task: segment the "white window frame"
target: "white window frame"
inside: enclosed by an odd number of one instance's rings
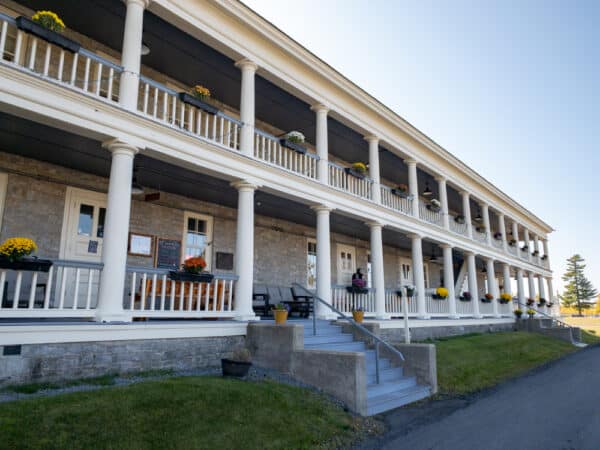
[[[309,282],[309,274],[308,265],[309,261],[308,260],[309,254],[308,252],[309,248],[309,244],[314,244],[316,250],[317,243],[316,239],[312,238],[307,238],[306,247],[306,262],[307,266],[306,267],[306,285],[308,289],[316,289],[316,251],[315,254],[315,281],[313,285],[312,286]]]
[[[205,253],[205,258],[207,265],[205,270],[210,271],[212,267],[213,225],[214,220],[213,216],[188,211],[184,211],[184,217],[182,235],[182,243],[181,262],[183,263],[185,256],[185,252],[187,245],[187,233],[188,229],[187,226],[189,217],[198,220],[206,221],[206,235],[207,243]]]

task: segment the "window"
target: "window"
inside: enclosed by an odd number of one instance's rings
[[[80,206],[78,228],[78,235],[83,236],[92,236],[94,210],[94,206],[85,204],[81,204]]]
[[[307,285],[308,289],[316,289],[316,263],[317,259],[316,252],[316,241],[311,239],[307,241]]]
[[[185,213],[184,218],[184,234],[183,239],[184,245],[183,260],[192,257],[201,256],[206,260],[207,266],[206,270],[210,270],[211,264],[211,249],[212,239],[213,217],[191,213]]]

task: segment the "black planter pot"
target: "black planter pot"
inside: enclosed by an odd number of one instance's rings
[[[355,294],[365,294],[369,292],[367,288],[362,288],[355,286],[347,286],[346,289],[348,293]]]
[[[300,144],[293,142],[292,142],[287,139],[283,138],[281,139],[280,140],[280,145],[284,147],[288,148],[300,154],[306,154],[307,151],[305,147]]]
[[[184,103],[189,104],[203,110],[209,114],[215,115],[220,110],[216,107],[190,94],[181,91],[178,95],[180,100]]]
[[[406,191],[395,189],[391,189],[392,194],[393,194],[402,198],[408,198],[410,194]]]
[[[75,41],[69,39],[58,33],[43,27],[25,16],[20,16],[16,18],[16,25],[18,29],[34,35],[48,42],[56,45],[64,49],[75,53],[79,52],[81,45]]]
[[[484,298],[482,298],[481,301],[483,303],[491,303],[492,300]]]
[[[169,279],[174,281],[201,282],[210,283],[214,279],[214,275],[210,273],[201,273],[197,274],[188,272],[180,271],[169,271]]]
[[[441,207],[430,204],[429,204],[425,206],[427,209],[433,212],[440,212],[441,208]]]
[[[17,261],[11,261],[5,257],[0,257],[0,268],[5,269],[10,269],[18,271],[25,271],[48,272],[53,263],[49,260],[41,259],[36,258],[38,257],[24,257]]]
[[[231,377],[242,378],[246,376],[252,364],[251,362],[247,362],[237,361],[232,360],[223,358],[221,360],[222,372],[223,376],[227,377]]]
[[[436,294],[433,294],[432,297],[432,299],[437,300],[444,300],[447,298]]]
[[[499,302],[501,304],[508,304],[508,302],[509,301],[505,300],[500,299]]]
[[[348,174],[360,179],[364,179],[366,176],[366,174],[355,170],[356,169],[350,168],[345,168],[344,171]]]
[[[471,300],[472,299],[468,299],[463,297],[459,297],[459,301],[464,302],[470,302]]]

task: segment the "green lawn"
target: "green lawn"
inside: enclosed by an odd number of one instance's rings
[[[157,381],[148,381],[121,387],[111,387],[89,392],[81,392],[0,404],[0,448],[13,449],[201,449],[243,449],[347,447],[362,429],[362,421],[352,416],[322,397],[306,390],[272,382],[249,382],[213,377],[180,377]]]
[[[571,344],[552,338],[533,333],[517,332],[469,335],[432,341],[436,344],[437,358],[437,369],[440,394],[466,394],[490,387],[504,380],[515,376],[537,366],[576,350]]]
[[[595,344],[600,343],[600,318],[594,317],[566,317],[561,319],[572,326],[580,327],[582,335],[582,342],[589,344]]]

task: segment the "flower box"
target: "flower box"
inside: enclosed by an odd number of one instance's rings
[[[501,298],[497,300],[500,302],[498,303],[503,304],[508,304],[509,302],[509,300],[506,300]]]
[[[11,261],[6,257],[0,255],[0,268],[5,269],[9,269],[17,271],[27,271],[44,272],[48,272],[53,263],[49,260],[43,259],[39,259],[36,257],[24,257],[20,259],[15,261]]]
[[[540,259],[542,260],[546,260],[547,259],[547,255],[542,255]]]
[[[392,189],[391,190],[392,194],[393,194],[402,198],[408,198],[410,195],[408,191],[394,188]]]
[[[279,142],[282,147],[288,148],[300,154],[306,154],[307,151],[305,147],[298,143],[294,142],[291,141],[285,138],[281,138]]]
[[[491,303],[492,300],[490,299],[485,298],[481,298],[481,302],[484,303]]]
[[[191,105],[203,110],[209,114],[214,115],[218,113],[219,109],[216,107],[190,94],[185,92],[180,92],[178,95],[180,100],[184,103]]]
[[[435,205],[431,204],[427,204],[426,207],[429,210],[433,212],[440,212],[441,208],[440,206]]]
[[[174,281],[193,282],[210,283],[214,280],[214,275],[210,273],[206,272],[199,273],[195,273],[180,271],[169,271],[169,279]]]
[[[437,300],[444,300],[448,297],[444,297],[440,295],[436,294],[432,294],[432,299]]]
[[[463,215],[459,215],[454,218],[454,221],[459,224],[465,224],[465,217]]]
[[[522,251],[526,251],[528,250],[528,246],[526,245],[521,248]]]
[[[18,29],[34,35],[52,44],[54,44],[64,49],[77,54],[82,46],[77,42],[65,37],[61,34],[46,28],[23,16],[16,17],[16,25]]]
[[[358,171],[352,168],[344,168],[345,173],[349,175],[353,176],[359,179],[363,179],[366,178],[366,173]]]
[[[369,292],[368,288],[361,287],[355,286],[347,286],[346,289],[348,293],[355,294],[366,294]]]
[[[493,236],[495,240],[499,240],[498,241],[502,240],[502,234],[498,232],[495,232]]]

